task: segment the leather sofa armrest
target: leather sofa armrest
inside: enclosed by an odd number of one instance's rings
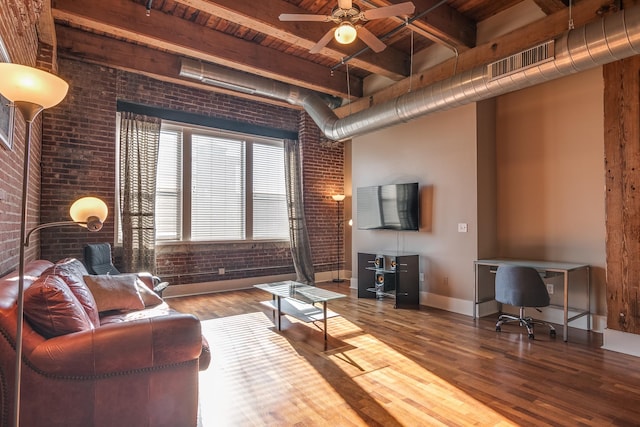
[[[31,366],[45,375],[62,376],[86,376],[90,377],[107,375],[122,374],[138,370],[145,370],[197,359],[202,351],[202,337],[199,319],[189,314],[175,313],[175,314],[107,325],[91,330],[64,335],[47,340],[38,345],[28,356]]]

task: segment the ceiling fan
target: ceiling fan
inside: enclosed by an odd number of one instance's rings
[[[317,53],[329,43],[332,38],[342,44],[348,44],[354,41],[357,36],[375,52],[380,52],[386,48],[385,44],[377,37],[362,25],[358,24],[359,21],[366,22],[371,20],[395,16],[412,14],[416,8],[411,1],[363,11],[350,0],[338,0],[338,6],[334,7],[330,15],[300,14],[283,14],[279,16],[280,21],[302,21],[333,22],[339,25],[331,29],[310,49],[310,53]]]

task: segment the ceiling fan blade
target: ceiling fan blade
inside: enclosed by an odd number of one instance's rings
[[[374,52],[378,53],[382,51],[386,48],[386,44],[384,43],[372,33],[364,27],[362,26],[358,28],[358,35],[361,40],[371,48]]]
[[[332,39],[334,36],[335,28],[332,28],[311,48],[309,52],[313,54],[319,53],[321,49],[325,47]]]
[[[304,14],[279,14],[279,21],[310,21],[323,22],[327,22],[331,21],[331,17],[326,15]]]
[[[406,2],[397,4],[373,9],[366,10],[362,13],[363,19],[370,20],[384,18],[395,16],[410,15],[415,11],[415,5],[411,2]]]
[[[341,9],[348,10],[352,8],[352,0],[338,0],[338,7]]]

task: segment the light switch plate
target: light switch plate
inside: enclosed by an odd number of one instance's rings
[[[468,230],[468,224],[466,223],[458,223],[458,232],[462,233],[466,233]]]

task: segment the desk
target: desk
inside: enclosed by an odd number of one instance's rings
[[[307,285],[293,281],[276,282],[254,285],[254,287],[264,290],[272,295],[272,300],[261,302],[265,305],[272,309],[275,317],[277,311],[277,328],[281,331],[281,315],[288,314],[306,322],[313,322],[322,320],[324,328],[324,340],[327,341],[327,318],[337,315],[331,312],[328,315],[327,302],[331,300],[345,297],[345,295],[313,286]],[[318,309],[314,303],[322,303],[322,309]]]
[[[589,265],[586,264],[512,259],[482,259],[474,261],[475,277],[475,283],[473,313],[475,319],[477,316],[478,304],[489,301],[495,300],[495,285],[494,280],[487,280],[487,272],[494,273],[499,265],[503,264],[518,265],[532,267],[544,274],[553,273],[563,275],[563,333],[564,341],[568,341],[568,324],[572,321],[587,315],[587,329],[591,330],[590,317],[590,296]],[[569,301],[570,277],[581,272],[585,273],[586,279],[586,295],[587,307],[578,309],[570,306]],[[574,315],[569,318],[569,309],[579,311]],[[495,277],[495,273],[491,275]]]

